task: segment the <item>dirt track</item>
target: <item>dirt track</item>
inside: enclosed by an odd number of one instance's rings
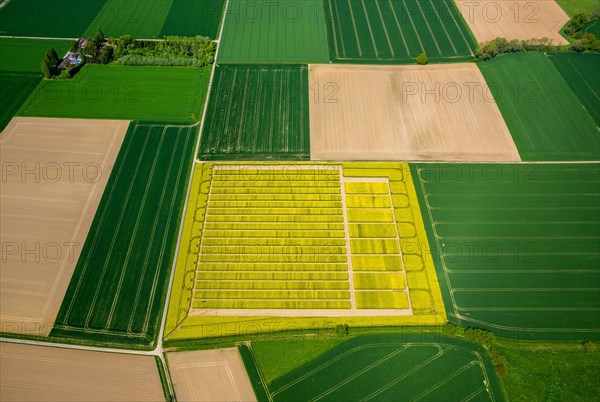
[[[68,401],[160,401],[165,399],[156,362],[153,356],[139,356],[76,350],[18,344],[0,343],[0,401],[34,401],[45,400]]]
[[[2,242],[0,323],[1,331],[45,336],[51,330],[113,166],[129,124],[124,121],[26,118],[14,118],[0,137],[2,171],[0,212],[2,220],[0,232]]]
[[[311,156],[313,160],[425,160],[470,161],[520,161],[517,149],[484,78],[475,64],[444,64],[446,65],[407,66],[313,65],[309,66],[309,77],[311,88],[319,87],[323,91],[316,100],[313,92],[310,100]]]
[[[256,401],[253,389],[240,356],[236,348],[172,353],[167,353],[167,359],[176,395],[179,401]]]
[[[488,1],[456,0],[457,5],[476,38],[478,42],[486,42],[501,36],[507,40],[518,39],[522,40],[533,39],[549,38],[554,45],[561,45],[568,44],[567,40],[560,35],[560,30],[569,20],[568,16],[554,0],[500,0]]]

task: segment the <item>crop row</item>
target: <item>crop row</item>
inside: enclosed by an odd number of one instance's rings
[[[222,263],[218,260],[210,262],[205,262],[198,265],[198,272],[217,271],[233,271],[232,274],[236,271],[254,271],[258,272],[265,271],[276,271],[293,273],[305,271],[339,271],[347,273],[348,268],[346,264],[345,254],[343,260],[336,263],[322,263],[318,264],[314,262],[308,261],[304,262],[300,261],[282,261],[266,263],[256,262],[232,261],[228,263]],[[290,259],[295,258],[295,256],[290,256]]]
[[[310,208],[281,208],[273,206],[266,208],[254,208],[250,209],[230,208],[213,208],[209,209],[209,214],[224,215],[274,215],[278,214],[285,215],[311,215],[315,214],[324,215],[341,215],[342,212],[340,208],[320,208],[316,209]]]
[[[330,291],[326,290],[272,290],[264,291],[258,290],[254,291],[246,290],[235,290],[231,291],[223,290],[196,290],[194,294],[194,298],[203,300],[218,299],[278,299],[282,300],[291,299],[349,299],[350,295],[348,291],[344,291],[334,290]]]
[[[339,181],[339,176],[338,171],[327,171],[322,173],[306,171],[307,172],[301,171],[286,173],[272,173],[269,171],[263,171],[262,173],[250,172],[243,170],[238,171],[217,171],[221,173],[213,176],[213,180],[224,181],[263,181],[267,182],[276,181],[288,181],[299,182],[304,181],[309,182],[332,181]]]
[[[272,223],[268,222],[252,223],[251,222],[245,223],[213,223],[211,222],[206,224],[205,230],[280,230],[284,231],[303,230],[344,230],[344,225],[336,223]]]
[[[348,208],[347,213],[349,222],[358,223],[362,222],[385,223],[394,223],[394,217],[392,211],[389,209],[363,208]]]
[[[235,189],[247,187],[270,188],[298,188],[303,189],[308,187],[315,188],[333,188],[338,189],[340,188],[339,181],[332,180],[328,181],[289,181],[285,180],[277,181],[217,181],[213,180],[212,185],[212,189],[223,188],[235,188]]]
[[[400,256],[352,256],[352,261],[353,271],[402,271],[402,261]]]
[[[397,238],[397,230],[395,224],[355,224],[351,223],[349,226],[349,233],[351,238]]]
[[[196,280],[209,281],[214,281],[225,280],[232,281],[236,280],[247,281],[348,281],[348,272],[306,272],[290,271],[272,272],[274,271],[262,272],[258,270],[254,272],[242,271],[244,272],[218,271],[199,271],[196,275]],[[295,268],[300,266],[297,264],[289,268]]]
[[[350,309],[350,300],[288,300],[284,301],[280,300],[194,300],[192,306],[195,309]]]
[[[230,194],[234,195],[245,194],[340,194],[340,186],[321,187],[301,186],[294,187],[284,186],[274,187],[240,186],[238,182],[238,186],[228,187],[213,187],[211,190],[211,196],[215,194]]]
[[[343,215],[264,215],[253,216],[237,215],[214,215],[212,214],[207,216],[206,221],[209,222],[253,222],[251,223],[266,222],[270,223],[277,222],[308,222],[315,223],[330,222],[343,223]]]
[[[295,290],[349,290],[349,285],[348,281],[242,281],[238,280],[232,281],[211,281],[196,281],[196,289],[209,290],[218,290],[222,291],[237,290]]]
[[[354,273],[354,281],[355,289],[360,290],[384,290],[403,289],[405,288],[404,277],[402,273]]]
[[[202,254],[240,254],[258,256],[267,254],[272,255],[280,255],[294,258],[305,255],[341,255],[346,253],[345,246],[323,245],[310,245],[302,246],[293,244],[280,246],[274,246],[250,244],[240,245],[206,245],[202,244]]]
[[[374,195],[378,194],[389,195],[389,187],[387,183],[381,182],[345,182],[344,185],[345,193],[350,195],[351,194],[359,194]]]
[[[402,291],[357,291],[355,294],[357,308],[362,309],[405,309],[409,308],[409,305],[407,293]]]
[[[274,202],[287,201],[341,201],[341,194],[212,194],[210,198],[213,201],[270,201]]]
[[[346,198],[346,204],[348,208],[391,208],[391,201],[389,195],[378,196],[380,195],[347,195]]]
[[[303,255],[295,254],[281,254],[279,255],[271,253],[257,254],[207,254],[203,253],[200,257],[200,262],[219,262],[234,263],[238,262],[243,263],[309,263],[313,264],[326,263],[339,263],[346,262],[346,254],[307,254]]]
[[[322,230],[297,230],[291,231],[269,230],[247,230],[243,231],[241,230],[237,231],[219,230],[204,230],[204,237],[208,238],[212,237],[217,238],[229,238],[233,237],[240,238],[312,238],[316,237],[329,238],[344,238],[344,231]]]
[[[351,245],[351,250],[353,254],[400,254],[400,249],[399,244],[397,239],[351,239],[350,243]]]
[[[338,246],[345,247],[345,239],[311,238],[293,239],[289,238],[267,239],[258,239],[254,238],[250,239],[238,238],[227,238],[223,239],[219,238],[206,238],[202,242],[203,246],[229,246],[258,247],[281,246],[295,247],[308,246],[331,249],[333,247]]]
[[[328,208],[335,208],[342,209],[342,201],[323,201],[319,200],[313,201],[275,201],[271,200],[249,201],[228,200],[222,201],[215,201],[211,199],[209,202],[209,208],[235,208],[239,209],[254,208],[280,209],[283,208],[314,208],[318,214],[319,209]]]

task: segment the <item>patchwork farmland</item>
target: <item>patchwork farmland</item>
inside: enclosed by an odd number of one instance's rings
[[[532,339],[600,339],[597,317],[600,310],[600,301],[597,296],[600,289],[600,195],[599,187],[600,173],[599,164],[567,165],[415,165],[413,170],[419,195],[424,207],[423,211],[431,246],[438,263],[437,268],[449,319],[462,325],[490,328],[500,335]]]
[[[193,126],[186,126],[132,123],[126,137],[106,190],[86,241],[51,335],[58,338],[83,339],[148,347],[155,341],[160,311],[166,291],[164,287],[174,252],[174,242],[183,206],[182,201],[189,172],[197,128]]]
[[[503,397],[491,363],[483,349],[474,349],[472,344],[446,338],[421,336],[417,337],[386,335],[373,335],[359,337],[345,342],[286,375],[267,384],[273,401],[307,400],[368,400],[387,401],[408,400],[480,400],[494,401]]]
[[[185,223],[166,329],[167,337],[185,337],[207,318],[268,316],[285,319],[292,317],[381,317],[379,326],[395,318],[409,322],[433,322],[444,316],[431,259],[422,250],[426,249],[426,238],[410,176],[406,177],[407,164],[285,165],[202,164],[197,166]]]
[[[453,2],[448,0],[369,0],[324,0],[331,60],[341,62],[380,63],[411,63],[421,53],[426,53],[431,61],[467,61],[473,58],[476,45],[470,33]]]
[[[309,159],[309,147],[308,75],[306,66],[294,66],[220,65],[216,67],[213,89],[203,132],[199,158],[206,160],[222,160]]]

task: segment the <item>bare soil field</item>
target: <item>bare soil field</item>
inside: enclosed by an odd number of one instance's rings
[[[434,160],[459,161],[520,161],[519,154],[492,94],[476,64],[444,64],[446,65],[407,66],[309,65],[311,144],[311,160]],[[318,87],[320,92],[311,91]]]
[[[1,290],[0,317],[0,331],[45,336],[50,332],[74,270],[112,168],[129,125],[127,121],[30,118],[14,118],[0,137],[1,184],[0,211],[2,222],[0,233],[2,245],[0,280]]]
[[[153,356],[140,356],[18,344],[2,343],[0,347],[0,400],[5,401],[38,401],[42,400],[71,401],[157,401],[164,400],[164,395],[156,361]]]
[[[181,401],[256,401],[256,397],[237,348],[172,353],[167,354],[167,359],[177,399]]]
[[[506,0],[484,1],[456,0],[457,5],[478,42],[486,42],[501,36],[509,40],[516,39],[517,40],[549,38],[554,45],[561,45],[568,44],[567,40],[560,35],[559,31],[570,19],[560,6],[553,0],[541,0],[537,1],[525,0]]]

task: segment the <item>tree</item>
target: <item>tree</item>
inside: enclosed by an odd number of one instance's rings
[[[504,378],[508,375],[508,370],[504,364],[500,364],[495,366],[495,370],[498,376],[503,379]]]
[[[425,65],[428,64],[429,60],[425,53],[422,53],[418,55],[416,59],[417,64],[421,65]]]
[[[335,328],[335,334],[340,337],[343,337],[349,334],[349,328],[348,324],[337,324]]]
[[[585,341],[587,342],[583,342],[582,345],[583,349],[587,352],[593,352],[596,350],[596,346],[593,342],[589,341]]]
[[[100,60],[99,60],[101,64],[107,64],[114,60],[114,48],[111,46],[107,45],[102,49],[100,57]]]
[[[44,61],[42,61],[41,64],[41,71],[45,78],[47,79],[51,78],[53,74],[52,73],[49,65]]]

